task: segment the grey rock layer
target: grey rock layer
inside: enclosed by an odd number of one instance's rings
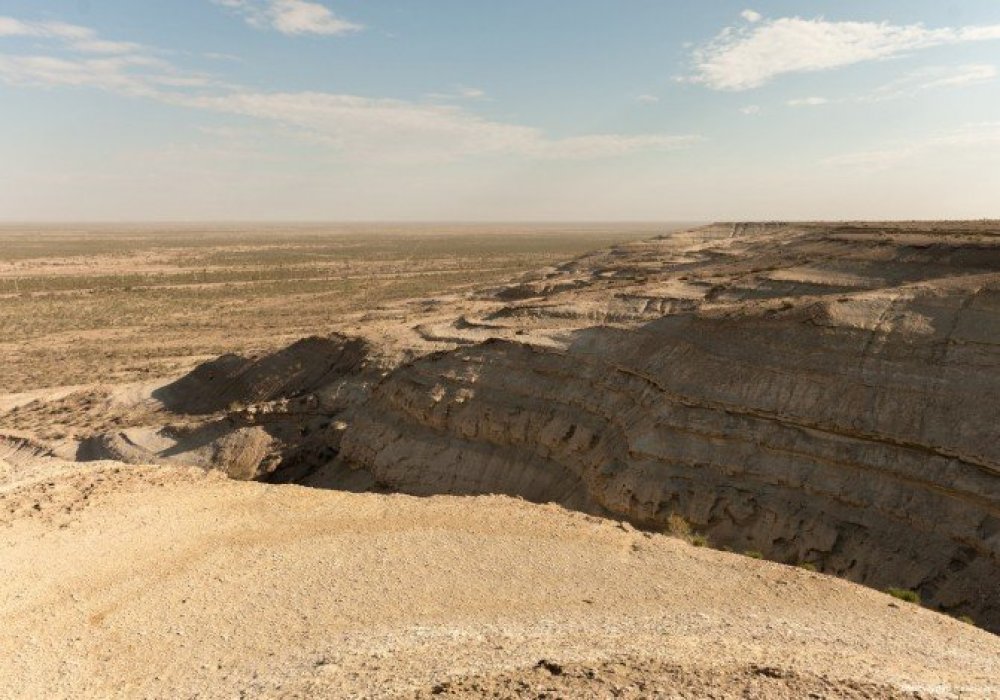
[[[586,317],[602,316],[616,325],[575,329],[562,349],[495,340],[428,356],[394,370],[359,409],[343,437],[338,467],[365,470],[383,487],[411,493],[503,493],[621,517],[648,527],[663,527],[672,513],[681,514],[714,543],[792,563],[809,562],[825,571],[878,587],[918,589],[927,603],[1000,630],[1000,258],[995,235],[961,228],[943,232],[771,226],[762,230],[733,227],[733,239],[709,238],[680,257],[659,256],[654,244],[632,248],[605,267],[588,262],[593,277]],[[536,324],[548,314],[561,321],[587,295],[587,285],[529,301],[522,285],[518,294]],[[607,280],[626,279],[628,287],[611,292]],[[688,292],[700,284],[706,291],[700,299]],[[578,277],[584,264],[563,270]]]

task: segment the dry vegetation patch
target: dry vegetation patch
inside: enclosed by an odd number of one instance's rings
[[[0,393],[92,382],[120,383],[176,374],[202,359],[230,352],[250,354],[274,349],[300,337],[331,332],[344,315],[400,299],[440,294],[512,277],[607,244],[659,232],[663,226],[531,225],[367,225],[230,226],[0,227],[0,345]]]

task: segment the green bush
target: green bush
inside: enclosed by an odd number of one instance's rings
[[[756,559],[762,559],[764,558],[762,553],[758,551],[754,550],[746,550],[744,553],[745,556]]]
[[[921,605],[921,599],[919,593],[908,589],[894,588],[889,588],[884,592],[900,600],[918,605]]]

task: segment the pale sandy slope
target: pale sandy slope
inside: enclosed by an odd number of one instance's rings
[[[480,695],[556,697],[760,697],[894,697],[916,689],[925,697],[964,690],[963,697],[986,697],[1000,685],[1000,639],[967,624],[894,600],[882,593],[794,568],[696,547],[664,536],[650,536],[612,522],[499,497],[468,498],[362,495],[234,482],[193,470],[95,465],[0,492],[0,697],[310,697]]]

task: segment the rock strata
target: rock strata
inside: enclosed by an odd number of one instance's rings
[[[363,469],[384,487],[410,493],[502,493],[625,518],[649,528],[663,528],[672,514],[680,514],[714,543],[791,563],[807,562],[823,570],[877,587],[894,586],[918,590],[929,604],[1000,630],[1000,431],[1000,249],[996,235],[960,227],[941,231],[773,225],[764,228],[734,227],[730,239],[706,235],[680,257],[656,256],[656,241],[603,255],[615,264],[577,261],[564,275],[590,270],[591,284],[549,294],[544,305],[525,297],[520,306],[502,308],[501,316],[529,318],[536,326],[565,319],[572,307],[605,324],[570,331],[562,348],[496,339],[425,357],[398,368],[380,384],[344,434],[338,468]],[[614,295],[607,280],[628,280]]]

